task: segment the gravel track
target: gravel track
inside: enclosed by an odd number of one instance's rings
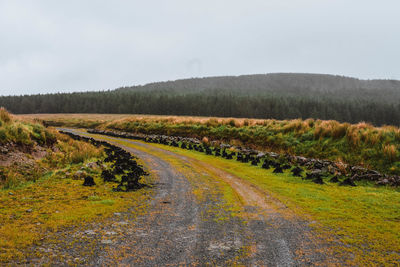
[[[248,266],[285,266],[336,265],[339,261],[330,257],[327,252],[329,247],[312,232],[308,222],[293,216],[286,216],[290,212],[284,205],[273,200],[253,186],[222,170],[208,166],[207,171],[217,175],[232,187],[244,201],[244,209],[243,216],[231,216],[230,212],[218,209],[218,214],[209,211],[225,202],[221,194],[217,195],[209,189],[211,185],[198,177],[206,176],[205,172],[199,173],[199,166],[207,167],[204,163],[151,145],[124,139],[107,137],[103,140],[122,140],[163,153],[169,157],[174,157],[175,162],[189,170],[183,173],[170,163],[150,153],[115,143],[140,158],[148,170],[157,175],[157,182],[154,188],[154,196],[146,214],[130,220],[129,216],[124,219],[129,223],[120,223],[121,218],[114,218],[101,227],[109,232],[118,230],[119,235],[114,237],[109,243],[100,238],[94,239],[94,251],[92,256],[84,258],[80,265],[91,266],[109,266],[114,265],[137,266],[179,266],[183,265],[198,266],[211,265],[226,266],[238,264]],[[199,200],[194,193],[194,188],[201,188],[205,195]],[[83,134],[76,130],[69,130],[76,134]],[[97,135],[95,139],[104,139]],[[226,219],[221,221],[221,215]],[[75,250],[69,248],[70,253]]]

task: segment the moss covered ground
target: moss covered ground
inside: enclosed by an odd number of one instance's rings
[[[147,201],[150,197],[150,187],[134,192],[112,192],[114,184],[104,183],[100,177],[100,171],[95,169],[86,171],[95,178],[96,186],[92,187],[82,186],[82,180],[77,180],[65,174],[81,170],[82,164],[68,166],[61,170],[49,173],[35,182],[26,183],[16,188],[0,190],[0,262],[20,260],[30,255],[25,254],[30,246],[40,244],[53,234],[71,226],[77,227],[92,222],[105,220],[116,212],[126,212],[130,207],[135,206],[137,211],[141,207],[145,209]]]

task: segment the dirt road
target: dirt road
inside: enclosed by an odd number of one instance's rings
[[[234,265],[257,266],[286,266],[333,265],[338,262],[327,254],[328,249],[311,229],[306,221],[296,217],[281,203],[270,199],[268,195],[224,170],[209,166],[200,161],[147,144],[125,139],[96,136],[97,139],[106,139],[110,142],[123,140],[133,145],[114,143],[133,153],[143,161],[147,169],[157,176],[157,182],[154,187],[154,195],[146,213],[138,217],[131,217],[127,214],[119,214],[104,225],[92,225],[91,228],[102,227],[102,233],[111,233],[112,238],[103,235],[93,234],[90,256],[84,256],[85,249],[64,248],[60,247],[61,253],[68,253],[79,259],[81,264],[90,266],[109,265],[148,266],[176,266],[184,265],[197,266],[212,265],[225,266]],[[236,212],[230,211],[220,185],[227,185],[234,191],[241,210]],[[83,134],[76,130],[69,130],[77,134]],[[96,229],[88,229],[85,233]],[[61,262],[51,264],[63,264]]]

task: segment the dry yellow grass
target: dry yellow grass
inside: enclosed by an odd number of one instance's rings
[[[395,145],[386,145],[383,147],[383,151],[384,153],[390,161],[394,161],[396,157],[397,153],[397,149]]]
[[[5,123],[7,123],[11,121],[11,116],[7,110],[5,108],[1,107],[0,110],[0,120],[4,122]]]
[[[346,136],[353,144],[357,144],[361,141],[366,141],[374,144],[382,140],[385,134],[394,134],[396,139],[400,140],[400,128],[393,126],[389,126],[375,127],[369,123],[363,122],[356,124],[342,123],[332,120],[317,120],[311,119],[303,120],[299,119],[289,120],[260,119],[238,118],[205,117],[187,116],[151,115],[119,114],[27,114],[16,116],[24,119],[54,121],[89,121],[101,123],[109,123],[118,124],[134,122],[147,123],[157,123],[180,124],[190,125],[195,124],[201,124],[213,127],[223,125],[228,125],[237,127],[250,126],[263,126],[267,128],[280,129],[283,133],[293,131],[298,134],[302,134],[308,131],[312,128],[315,128],[314,134],[318,137],[322,138],[327,137],[340,138]]]
[[[165,122],[177,124],[179,123],[186,124],[198,123],[201,124],[216,124],[227,125],[233,121],[236,127],[240,127],[246,124],[251,126],[254,125],[263,125],[267,121],[273,121],[271,120],[252,119],[244,118],[231,118],[209,117],[185,116],[151,115],[117,114],[26,114],[22,115],[18,115],[18,117],[32,119],[36,118],[43,120],[57,120],[61,119],[63,120],[67,119],[100,121],[101,122],[113,121],[116,122],[126,120],[132,121],[153,122]]]

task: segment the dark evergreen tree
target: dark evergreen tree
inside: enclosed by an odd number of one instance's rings
[[[191,79],[149,84],[144,86],[128,87],[110,91],[61,94],[55,94],[15,96],[6,96],[0,97],[0,105],[17,114],[26,113],[117,113],[171,115],[211,116],[287,119],[302,118],[334,119],[343,122],[355,123],[361,121],[371,122],[376,125],[400,125],[400,81],[377,80],[367,81],[337,76],[306,74],[269,74],[232,77],[219,77],[196,79]]]

